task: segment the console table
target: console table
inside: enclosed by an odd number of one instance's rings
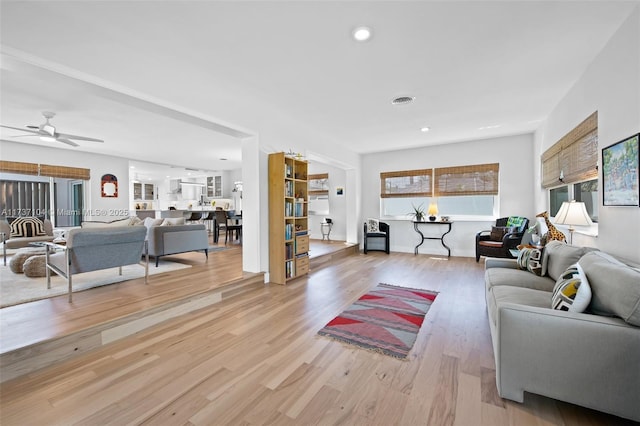
[[[414,251],[414,255],[418,255],[418,249],[427,239],[434,240],[440,240],[442,245],[448,252],[448,257],[450,257],[451,249],[446,245],[444,241],[444,237],[451,231],[453,222],[447,221],[413,221],[414,229],[421,237],[421,242],[415,247]],[[425,237],[423,233],[419,230],[419,225],[444,225],[447,227],[445,232],[438,237],[430,237],[432,236]]]

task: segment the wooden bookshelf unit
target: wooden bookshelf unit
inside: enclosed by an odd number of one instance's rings
[[[308,162],[280,153],[269,154],[269,278],[270,282],[284,285],[288,281],[308,273],[309,268],[308,197],[308,188],[307,184],[308,168]]]

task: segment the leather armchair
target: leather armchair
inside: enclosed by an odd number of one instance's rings
[[[481,256],[489,257],[508,258],[513,258],[509,250],[517,247],[521,242],[523,236],[528,227],[529,221],[527,218],[517,216],[498,218],[492,230],[479,231],[476,235],[476,240],[475,244],[476,254],[476,262],[478,262]],[[500,238],[496,237],[501,230],[506,230]],[[492,231],[495,231],[492,238]],[[517,223],[512,225],[513,222]]]

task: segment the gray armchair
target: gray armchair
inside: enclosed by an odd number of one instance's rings
[[[122,275],[122,266],[140,263],[144,253],[145,260],[142,265],[145,269],[145,283],[147,283],[148,273],[148,253],[146,240],[146,226],[129,226],[128,227],[90,228],[72,229],[68,234],[66,241],[66,246],[58,245],[50,242],[46,243],[46,272],[47,288],[50,288],[51,270],[67,279],[69,302],[72,303],[72,276],[76,274],[117,267]]]

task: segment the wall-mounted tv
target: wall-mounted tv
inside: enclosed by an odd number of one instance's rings
[[[640,191],[639,168],[640,158],[639,153],[640,137],[640,133],[626,138],[614,144],[602,149],[602,160],[603,206],[640,206]]]

